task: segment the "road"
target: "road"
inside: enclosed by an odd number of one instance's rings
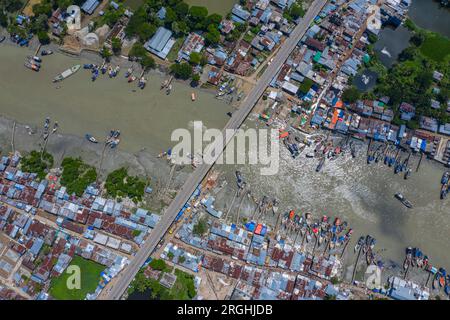
[[[157,225],[152,231],[147,239],[128,266],[120,273],[114,286],[108,289],[105,295],[101,295],[100,299],[115,300],[120,299],[139,270],[150,254],[151,254],[174,220],[177,214],[189,199],[195,189],[201,182],[213,165],[204,163],[198,166],[196,170],[190,175],[174,199],[169,206]],[[223,131],[228,130],[234,130],[235,133],[247,117],[274,77],[278,72],[307,30],[311,23],[326,3],[328,0],[316,0],[312,4],[301,21],[284,43],[253,89],[243,101],[239,109],[233,113],[232,117],[226,125]],[[224,134],[223,146],[227,145],[234,135]],[[220,154],[215,154],[215,159],[219,158]],[[210,148],[215,148],[211,144]]]

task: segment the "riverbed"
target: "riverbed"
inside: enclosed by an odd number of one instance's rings
[[[216,166],[216,169],[223,171],[228,182],[226,191],[221,191],[218,196],[217,209],[226,212],[236,187],[234,174],[235,170],[240,170],[254,197],[258,199],[265,195],[271,199],[274,197],[280,201],[279,207],[283,213],[293,209],[300,214],[311,212],[317,219],[324,215],[334,217],[338,216],[343,220],[347,221],[350,227],[354,229],[354,235],[351,241],[352,248],[359,236],[369,234],[378,239],[376,250],[380,250],[384,261],[393,261],[400,265],[404,258],[404,249],[409,246],[418,247],[429,257],[432,264],[446,267],[450,267],[450,257],[448,251],[450,228],[450,220],[449,199],[440,200],[439,195],[441,176],[446,169],[432,160],[423,159],[418,172],[415,171],[419,160],[418,156],[411,157],[410,163],[413,173],[409,179],[405,180],[403,174],[395,175],[392,169],[380,162],[376,164],[366,165],[366,157],[367,145],[357,140],[358,156],[354,158],[347,154],[332,161],[327,161],[319,174],[315,170],[319,160],[306,158],[305,154],[312,150],[307,149],[295,160],[283,145],[280,146],[280,168],[278,174],[271,176],[263,176],[259,174],[259,167],[254,165],[238,166]],[[408,209],[393,197],[398,192],[403,193],[414,205],[414,209]],[[241,209],[241,216],[248,216],[247,212],[253,212],[255,207],[252,201],[245,200]],[[246,125],[250,127],[264,127],[253,120],[247,120]],[[274,218],[269,215],[263,219],[274,224]],[[348,262],[354,262],[354,255],[349,253]]]

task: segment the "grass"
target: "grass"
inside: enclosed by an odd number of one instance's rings
[[[124,5],[129,7],[133,10],[135,10],[141,6],[144,2],[144,0],[126,0],[122,3],[124,3]]]
[[[83,258],[79,256],[74,256],[73,260],[71,261],[70,266],[74,265],[79,267],[81,271],[81,289],[67,289],[67,280],[71,275],[64,271],[59,277],[52,279],[49,292],[52,297],[58,300],[85,300],[86,294],[94,292],[99,282],[100,274],[105,268],[105,267],[95,262]]]
[[[180,50],[183,44],[185,39],[184,37],[179,37],[181,38],[177,38],[176,41],[170,51],[167,56],[167,58],[170,62],[174,62],[177,59],[179,50]]]
[[[427,32],[426,35],[425,40],[420,48],[421,53],[427,57],[437,62],[443,62],[447,57],[450,53],[450,40],[442,35],[435,33]]]

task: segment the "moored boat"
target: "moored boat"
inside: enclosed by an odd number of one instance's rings
[[[53,80],[53,82],[56,82],[61,81],[69,77],[78,71],[81,67],[81,65],[75,65],[70,68],[57,75]]]
[[[93,143],[98,143],[97,139],[96,139],[90,134],[86,134],[85,136],[87,140]]]
[[[44,56],[50,55],[54,53],[53,52],[52,50],[42,50],[41,55]]]
[[[191,95],[191,100],[194,101],[196,100],[196,96],[194,92],[192,92]]]
[[[411,202],[406,199],[402,193],[396,193],[395,195],[395,199],[396,198],[400,201],[401,201],[403,205],[404,205],[408,208],[412,208],[413,206]]]

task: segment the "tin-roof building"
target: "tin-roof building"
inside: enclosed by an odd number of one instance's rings
[[[91,15],[99,5],[100,3],[100,1],[96,0],[88,0],[86,1],[85,1],[81,8],[85,13]]]
[[[150,52],[163,59],[165,59],[170,51],[175,42],[172,38],[172,32],[169,30],[162,27],[159,27],[153,37],[148,40],[143,46]]]

